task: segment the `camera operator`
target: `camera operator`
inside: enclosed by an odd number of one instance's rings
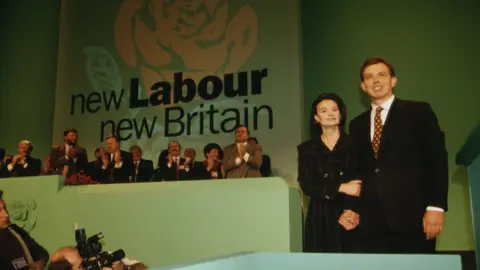
[[[49,265],[48,270],[81,270],[85,269],[82,264],[83,260],[77,248],[73,247],[63,247],[56,251],[52,256],[51,261]],[[126,258],[112,263],[112,267],[105,267],[101,270],[142,270],[149,269],[145,265],[136,261],[131,261]]]
[[[63,247],[58,250],[52,255],[51,262],[48,269],[51,270],[80,270],[84,269],[82,265],[83,259],[80,254],[77,248],[71,247]],[[128,267],[121,261],[117,261],[113,263],[111,268],[102,268],[102,270],[128,270]]]
[[[48,252],[33,239],[29,235],[26,231],[14,224],[10,224],[8,211],[5,203],[2,197],[3,193],[0,189],[0,269],[5,270],[43,270],[49,257]]]

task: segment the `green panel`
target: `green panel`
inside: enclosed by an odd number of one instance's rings
[[[480,153],[480,123],[478,123],[463,145],[458,152],[456,156],[456,164],[459,165],[467,166],[467,167],[477,158]]]
[[[480,269],[480,208],[480,159],[478,156],[468,168],[468,175],[470,186],[470,194],[471,204],[472,218],[474,231],[475,245],[476,255],[477,269]]]
[[[153,270],[174,270],[178,269],[187,270],[268,270],[272,269],[281,270],[289,270],[293,269],[300,270],[323,269],[362,270],[381,270],[385,269],[394,270],[414,269],[433,270],[462,270],[461,259],[459,255],[419,255],[365,254],[299,253],[261,253],[234,254],[230,256],[221,257],[195,263],[170,266],[152,269]]]
[[[84,227],[89,236],[101,232],[105,233],[104,250],[124,249],[128,258],[140,260],[152,266],[161,266],[246,251],[301,252],[301,212],[298,193],[287,186],[281,178],[237,179],[217,181],[153,182],[149,183],[73,186],[62,187],[60,178],[53,176],[3,179],[0,186],[5,192],[4,197],[12,218],[28,228],[35,224],[31,232],[34,238],[51,252],[62,246],[75,245],[74,224]]]
[[[303,0],[302,5],[303,68],[305,95],[305,112],[307,113],[314,98],[321,92],[336,92],[344,99],[348,107],[349,120],[363,111],[368,107],[368,99],[359,87],[359,69],[364,60],[370,56],[379,55],[383,56],[394,65],[399,80],[395,92],[401,98],[427,101],[432,105],[446,134],[451,184],[449,194],[449,211],[446,215],[445,230],[439,238],[437,247],[441,250],[473,250],[473,242],[467,177],[464,169],[455,165],[455,155],[474,125],[480,120],[480,94],[478,90],[477,73],[480,54],[475,53],[480,46],[480,38],[477,27],[480,23],[478,12],[480,5],[478,1],[357,1],[323,1]]]

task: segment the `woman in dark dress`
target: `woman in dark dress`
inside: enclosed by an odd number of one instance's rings
[[[335,94],[322,94],[313,102],[311,116],[312,122],[311,126],[312,138],[298,146],[298,181],[304,194],[310,197],[305,225],[304,246],[304,252],[358,252],[357,228],[359,217],[355,211],[356,200],[360,194],[361,186],[361,181],[355,178],[356,158],[348,136],[343,132],[346,116],[346,108],[340,97]]]
[[[203,173],[203,179],[223,179],[225,174],[224,169],[222,163],[223,156],[223,152],[221,148],[218,144],[214,143],[208,143],[204,148],[205,161],[200,164],[202,169],[201,170]]]

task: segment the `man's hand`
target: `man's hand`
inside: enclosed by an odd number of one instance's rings
[[[35,269],[37,270],[41,270],[45,269],[46,264],[44,259],[42,259],[36,262],[35,263]]]
[[[18,164],[16,163],[19,162],[22,158],[23,157],[19,154],[18,154],[14,156],[11,162],[12,165]]]
[[[424,232],[426,235],[427,240],[430,240],[435,238],[443,231],[444,219],[444,212],[427,210],[423,218],[423,226]]]
[[[241,158],[242,160],[246,152],[246,146],[242,144],[240,144],[238,148],[238,152],[240,160]]]
[[[118,163],[122,162],[122,157],[121,152],[117,152],[115,155],[115,162]]]
[[[339,224],[343,226],[346,230],[352,230],[358,226],[359,222],[359,215],[356,213],[350,210],[345,210],[339,219]]]
[[[109,164],[109,160],[107,154],[102,154],[102,162],[103,166],[107,166]]]

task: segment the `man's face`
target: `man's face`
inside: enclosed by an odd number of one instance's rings
[[[131,148],[131,153],[133,157],[134,162],[135,161],[137,161],[141,160],[142,154],[141,150],[138,148],[133,148],[132,150]]]
[[[169,151],[170,155],[174,157],[178,157],[180,154],[180,150],[181,150],[180,146],[178,142],[174,141],[169,144]]]
[[[397,81],[396,77],[391,77],[388,66],[382,63],[378,63],[366,67],[363,74],[364,78],[360,85],[363,91],[369,95],[373,102],[382,103],[393,95],[393,89],[395,86]]]
[[[26,157],[30,155],[31,151],[30,150],[30,145],[28,144],[20,144],[17,146],[17,150],[18,154],[22,156],[22,157]]]
[[[242,126],[242,127],[237,128],[235,131],[235,136],[236,142],[246,142],[248,139],[248,132],[247,128]]]
[[[9,219],[9,215],[4,201],[2,200],[0,200],[0,229],[2,229],[7,228],[10,222]]]
[[[76,143],[77,138],[77,134],[74,132],[69,132],[65,137],[64,135],[64,140],[66,144],[71,145],[75,145]]]
[[[119,142],[117,142],[115,138],[110,138],[106,140],[106,146],[109,153],[116,153],[119,149],[120,145]]]
[[[195,158],[195,150],[191,148],[186,148],[184,151],[184,157],[186,158],[188,157],[192,159],[193,161]]]

